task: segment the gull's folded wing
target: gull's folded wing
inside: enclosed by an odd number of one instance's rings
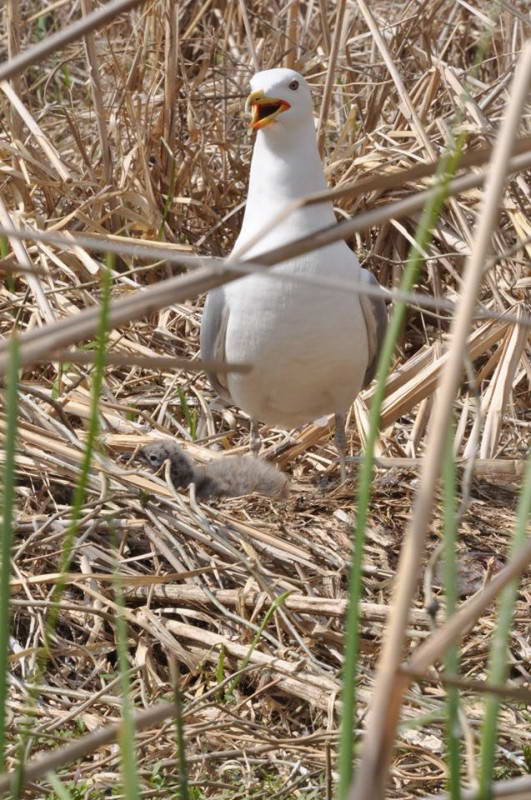
[[[200,336],[200,355],[203,360],[209,360],[226,361],[225,350],[225,343],[229,310],[225,300],[225,295],[223,286],[209,291],[203,312]],[[226,384],[226,375],[208,372],[208,377],[214,389],[224,401],[230,403],[231,399]]]
[[[360,293],[360,301],[365,321],[367,331],[368,351],[368,366],[364,377],[363,388],[367,387],[375,376],[379,356],[387,328],[388,321],[386,303],[384,297],[373,297]],[[375,277],[367,270],[361,269],[361,279],[378,288],[379,284]]]

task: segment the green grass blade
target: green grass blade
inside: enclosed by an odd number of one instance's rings
[[[193,442],[197,437],[197,429],[198,417],[197,410],[190,406],[187,399],[186,394],[182,387],[178,385],[177,391],[182,412]]]
[[[455,459],[453,454],[454,434],[453,429],[449,428],[443,464],[443,518],[444,540],[444,585],[446,600],[446,615],[448,619],[457,609],[458,591],[457,558],[456,551],[458,518],[457,520],[456,497],[457,492]],[[459,722],[459,693],[457,688],[448,687],[446,703],[446,730],[448,761],[448,776],[447,787],[450,800],[461,800],[461,772]],[[457,645],[453,645],[447,651],[444,662],[446,672],[451,675],[459,675],[459,651]]]
[[[340,777],[338,791],[339,800],[346,800],[353,774],[353,736],[356,696],[355,690],[359,644],[359,606],[361,595],[362,573],[361,569],[374,463],[374,449],[379,430],[380,409],[383,401],[385,381],[390,368],[394,346],[403,323],[406,304],[398,302],[394,307],[380,357],[376,379],[376,385],[369,416],[369,430],[364,458],[361,465],[358,492],[358,512],[353,544],[353,556],[349,581],[349,604],[346,623],[345,663],[343,669],[343,714],[341,724],[339,764]],[[447,195],[446,187],[457,171],[467,137],[466,131],[456,138],[455,147],[441,161],[441,165],[436,177],[438,190],[424,208],[415,236],[415,245],[411,248],[400,288],[407,291],[412,289],[419,273],[422,260],[420,253],[426,251],[432,238],[432,231],[438,219]],[[486,27],[481,33],[470,73],[471,77],[476,73],[483,60],[492,37],[492,28]],[[464,117],[464,107],[470,96],[466,81],[462,86],[461,108],[458,112],[455,123],[455,130]],[[489,18],[494,19],[499,12],[499,0],[494,0],[488,10]]]
[[[96,344],[94,368],[92,377],[90,411],[86,443],[80,470],[80,476],[75,488],[71,514],[71,520],[64,537],[59,569],[60,575],[51,595],[51,606],[46,628],[47,632],[47,646],[51,640],[49,634],[55,630],[59,612],[59,604],[66,585],[66,574],[69,569],[72,557],[72,552],[80,521],[90,474],[90,469],[99,431],[99,408],[105,365],[105,355],[107,347],[108,334],[111,280],[111,272],[105,268],[102,273],[102,292],[99,324]]]
[[[18,340],[14,335],[10,342],[10,356],[9,367],[6,377],[5,401],[7,426],[4,446],[5,454],[2,489],[2,539],[0,545],[0,556],[1,560],[0,571],[0,772],[5,772],[6,740],[6,710],[8,690],[8,665],[10,622],[9,608],[10,596],[11,553],[13,533],[13,520],[15,500],[15,456],[17,429],[19,350]]]
[[[507,652],[514,609],[518,588],[518,581],[513,581],[503,592],[500,597],[498,619],[492,642],[489,661],[488,682],[501,685],[506,681],[508,668],[507,659]],[[480,772],[478,800],[488,800],[491,796],[491,785],[495,761],[499,699],[492,694],[485,700],[485,714],[481,733]],[[516,525],[511,547],[511,554],[513,557],[527,540],[529,520],[531,512],[531,453],[528,458],[524,480],[519,500]]]
[[[243,670],[249,664],[251,656],[259,641],[263,631],[277,608],[283,605],[288,596],[293,592],[289,590],[276,597],[267,611],[252,641],[248,651],[239,668],[239,670]],[[237,688],[241,675],[239,674],[231,685],[231,689]]]
[[[118,660],[120,676],[120,682],[122,697],[122,723],[119,738],[123,783],[123,789],[126,800],[140,800],[140,791],[137,760],[135,750],[135,731],[133,721],[133,711],[130,696],[127,625],[123,611],[124,606],[122,592],[121,579],[116,575],[114,583],[116,600],[118,607],[116,618],[116,629]]]
[[[58,799],[59,800],[73,800],[72,796],[64,784],[60,779],[55,772],[50,772],[46,776],[52,787]]]
[[[60,575],[51,593],[50,608],[44,631],[45,645],[38,657],[36,673],[30,680],[37,688],[29,692],[29,700],[36,702],[38,695],[38,687],[42,680],[49,658],[52,640],[59,616],[60,603],[66,584],[66,574],[70,567],[74,543],[82,513],[90,472],[90,468],[99,430],[99,407],[105,364],[105,356],[108,336],[111,278],[111,273],[106,268],[102,274],[102,291],[100,315],[97,337],[96,356],[92,378],[90,412],[86,442],[78,481],[75,488],[71,511],[71,520],[64,537],[59,569]],[[25,721],[20,724],[21,732],[18,748],[19,753],[12,793],[13,800],[17,800],[21,796],[23,784],[24,765],[33,728],[33,721],[30,714]]]
[[[177,761],[179,769],[178,781],[179,787],[179,800],[189,800],[188,768],[186,758],[186,751],[184,733],[183,705],[181,692],[176,680],[174,688],[174,697],[176,708],[176,733]]]

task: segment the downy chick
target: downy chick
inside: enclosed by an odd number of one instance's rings
[[[175,489],[186,488],[191,482],[195,483],[197,499],[201,500],[218,497],[236,497],[252,493],[257,493],[272,497],[286,497],[288,493],[288,477],[272,465],[255,456],[247,455],[221,458],[211,462],[205,466],[194,464],[188,455],[173,441],[164,439],[155,441],[143,447],[139,452],[139,456],[144,459],[152,469],[158,470],[166,460],[170,459],[170,476]]]

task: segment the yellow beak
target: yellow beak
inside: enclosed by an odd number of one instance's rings
[[[247,111],[251,110],[252,115],[249,127],[255,130],[262,128],[272,123],[282,113],[290,108],[290,104],[287,101],[276,98],[269,97],[261,90],[257,90],[250,93],[246,101],[245,110]]]

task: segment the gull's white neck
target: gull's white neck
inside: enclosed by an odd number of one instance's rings
[[[275,129],[258,131],[253,151],[247,200],[241,232],[235,246],[235,251],[239,250],[293,201],[310,194],[327,189],[322,163],[318,152],[313,120],[308,119],[305,124],[286,129],[279,124]],[[326,202],[296,210],[277,225],[246,253],[247,257],[296,239],[335,222],[332,203]]]

